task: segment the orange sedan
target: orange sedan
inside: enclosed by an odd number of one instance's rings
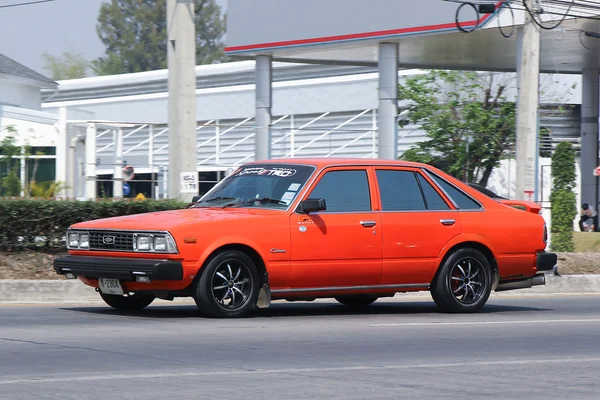
[[[171,300],[177,297],[192,297],[205,314],[220,317],[240,317],[254,307],[267,308],[272,300],[313,300],[317,298],[333,298],[349,307],[364,307],[383,297],[390,297],[399,292],[429,291],[440,309],[447,312],[473,312],[482,309],[492,291],[519,289],[545,284],[543,271],[552,270],[557,260],[556,254],[545,252],[548,234],[546,226],[536,207],[514,208],[519,202],[511,201],[509,206],[428,165],[398,161],[323,158],[272,160],[249,163],[240,167],[186,209],[103,219],[78,223],[69,228],[67,235],[68,256],[54,259],[55,272],[95,287],[106,304],[118,309],[143,309],[156,298]]]

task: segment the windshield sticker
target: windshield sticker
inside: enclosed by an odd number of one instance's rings
[[[292,201],[296,194],[297,193],[293,192],[287,191],[289,192],[285,192],[281,199],[281,201],[285,202],[287,206]]]
[[[294,183],[290,185],[288,189],[290,191],[296,192],[300,187],[302,185],[299,183]]]
[[[251,168],[246,168],[236,173],[236,176],[252,175],[263,176],[271,176],[282,177],[286,178],[295,175],[297,171],[295,169],[279,168],[270,168],[255,167]]]

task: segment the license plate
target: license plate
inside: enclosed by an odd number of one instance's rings
[[[99,285],[100,289],[104,294],[121,295],[125,294],[118,279],[113,279],[99,278]]]

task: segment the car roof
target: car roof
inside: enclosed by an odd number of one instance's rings
[[[362,158],[342,158],[320,157],[312,157],[310,158],[286,158],[263,160],[255,161],[247,163],[248,165],[255,164],[285,164],[308,165],[313,165],[319,168],[335,165],[360,165],[369,166],[373,165],[382,166],[405,166],[412,167],[431,168],[430,165],[415,162],[411,162],[400,160],[368,159]]]

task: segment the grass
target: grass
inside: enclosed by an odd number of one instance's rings
[[[600,253],[600,232],[574,232],[574,236],[575,252],[580,253],[586,253],[590,252],[595,253]]]

